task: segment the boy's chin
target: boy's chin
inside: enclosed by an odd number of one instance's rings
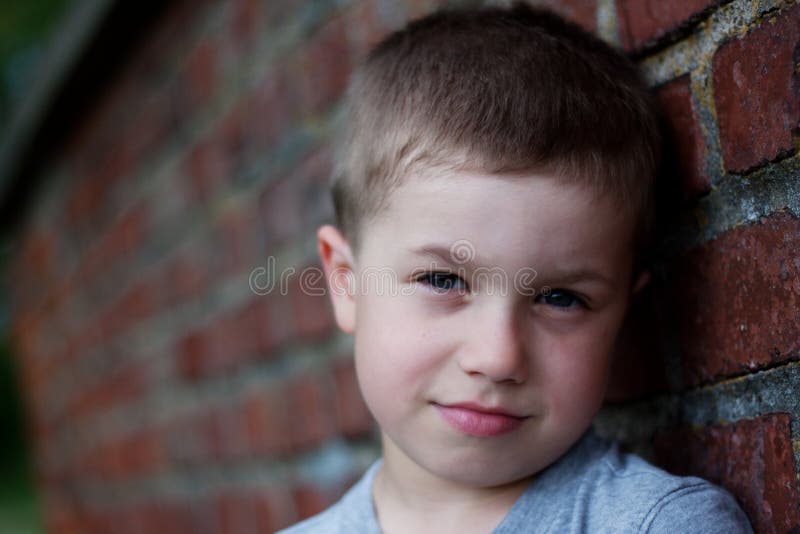
[[[437,478],[463,487],[474,488],[495,488],[514,484],[524,480],[528,480],[550,463],[546,458],[531,458],[522,463],[519,457],[515,458],[510,457],[504,458],[481,451],[475,451],[471,453],[466,451],[442,451],[443,453],[413,460],[423,469]]]

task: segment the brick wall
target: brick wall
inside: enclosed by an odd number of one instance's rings
[[[351,358],[352,341],[336,331],[326,298],[317,294],[314,229],[333,217],[325,186],[331,159],[329,142],[341,121],[340,99],[348,71],[381,35],[434,8],[437,2],[420,0],[210,1],[173,3],[85,115],[44,174],[44,185],[28,212],[11,269],[14,342],[22,369],[45,521],[50,532],[268,532],[317,512],[335,500],[378,453],[374,427],[357,391]],[[729,488],[739,499],[759,532],[786,532],[800,526],[797,468],[800,452],[800,331],[800,241],[798,171],[800,4],[778,0],[688,1],[632,0],[577,0],[546,3],[637,57],[661,99],[674,135],[675,163],[665,175],[681,192],[669,207],[674,221],[661,249],[654,280],[623,335],[616,378],[596,428],[677,472],[700,474]],[[279,272],[285,275],[272,290],[264,284]]]

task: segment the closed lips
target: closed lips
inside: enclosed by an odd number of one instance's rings
[[[520,427],[528,417],[512,415],[503,409],[495,408],[477,407],[473,404],[441,405],[436,404],[435,406],[442,417],[451,427],[464,434],[471,436],[489,438],[511,433]]]

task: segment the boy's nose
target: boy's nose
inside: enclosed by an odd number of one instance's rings
[[[477,326],[469,334],[468,342],[460,347],[459,365],[464,372],[473,375],[482,375],[494,382],[523,383],[528,377],[528,362],[519,321],[513,309],[509,307],[501,309],[498,307],[482,315]]]

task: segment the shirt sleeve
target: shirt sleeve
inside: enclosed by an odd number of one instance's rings
[[[679,532],[689,534],[693,533],[722,532],[729,534],[749,534],[753,532],[749,520],[731,494],[719,487],[704,482],[674,490],[663,497],[656,503],[644,519],[639,532],[651,534],[665,534]]]

